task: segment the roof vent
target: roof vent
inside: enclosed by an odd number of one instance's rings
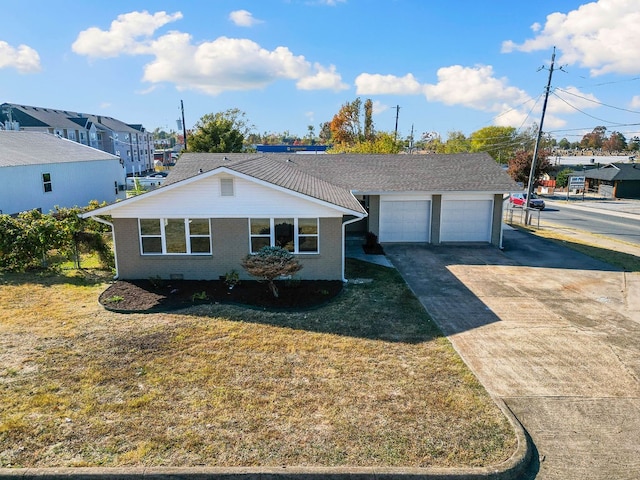
[[[228,159],[225,155],[223,158],[224,161],[228,161]]]
[[[200,168],[198,173],[203,173],[203,169]]]

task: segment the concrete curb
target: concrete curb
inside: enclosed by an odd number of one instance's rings
[[[497,404],[511,424],[515,432],[517,443],[516,449],[510,458],[504,462],[493,467],[469,468],[443,468],[325,467],[213,467],[197,467],[181,468],[175,467],[93,468],[26,468],[20,469],[0,468],[0,480],[69,480],[137,480],[141,479],[158,480],[301,480],[409,480],[515,480],[525,478],[533,456],[531,443],[523,427],[505,403],[500,399],[496,399]]]

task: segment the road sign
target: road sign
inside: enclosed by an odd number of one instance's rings
[[[584,188],[585,181],[585,177],[583,176],[571,176],[569,180],[569,187],[570,189],[577,188]]]

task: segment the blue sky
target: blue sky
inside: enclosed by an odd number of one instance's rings
[[[433,131],[445,138],[450,130],[468,134],[489,125],[507,125],[522,129],[539,122],[553,46],[557,49],[552,88],[543,131],[574,141],[600,124],[629,138],[640,134],[640,41],[636,32],[640,21],[640,0],[600,0],[592,3],[566,0],[524,2],[509,0],[446,0],[230,0],[67,2],[24,0],[3,3],[0,36],[0,101],[106,115],[131,123],[141,123],[147,128],[177,129],[181,99],[184,103],[186,124],[189,129],[202,115],[239,107],[258,132],[285,132],[305,136],[311,124],[316,131],[346,103],[358,97],[374,101],[374,127],[380,131],[394,131],[398,105],[398,132],[403,136]]]

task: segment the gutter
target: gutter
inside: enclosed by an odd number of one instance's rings
[[[342,249],[341,260],[342,264],[341,268],[342,272],[342,279],[343,283],[347,283],[347,280],[345,276],[346,260],[346,226],[356,222],[362,220],[367,217],[357,217],[351,220],[342,223]]]
[[[115,238],[115,230],[113,224],[97,216],[88,217],[100,223],[107,225],[111,228],[112,239],[114,255],[115,267],[116,272],[113,280],[117,280],[119,276],[118,267],[117,252]]]

